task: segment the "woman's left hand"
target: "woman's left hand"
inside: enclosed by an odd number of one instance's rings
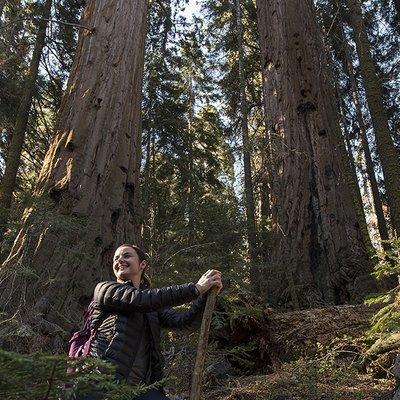
[[[200,294],[202,294],[209,290],[211,287],[216,286],[218,289],[217,293],[219,293],[221,290],[223,286],[222,284],[221,273],[220,271],[213,269],[205,272],[200,278],[196,285],[197,288]]]

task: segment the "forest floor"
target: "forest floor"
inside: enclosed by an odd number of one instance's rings
[[[394,349],[378,356],[366,356],[366,340],[362,335],[355,337],[345,336],[332,338],[324,344],[318,343],[316,351],[306,353],[286,362],[281,362],[270,355],[262,355],[259,350],[257,338],[250,343],[246,342],[236,346],[227,346],[228,341],[210,341],[208,356],[203,382],[203,400],[392,400],[394,395],[395,381],[393,374],[393,362],[398,350]],[[175,378],[166,386],[172,400],[185,400],[189,398],[189,388],[196,351],[197,335],[180,332],[169,334],[166,338],[166,364],[169,375]],[[294,341],[281,341],[281,354],[288,355],[288,349],[295,350]],[[348,312],[354,314],[354,319],[359,311],[356,307],[353,311],[347,307],[345,317],[353,325],[358,325],[349,317]],[[308,312],[318,316],[318,321],[321,321],[321,309]],[[311,328],[307,327],[310,332],[309,339],[315,335]],[[305,327],[304,314],[299,314]],[[295,336],[300,339],[298,329]],[[360,322],[359,327],[363,331],[363,326]],[[303,348],[309,351],[310,345]],[[264,346],[267,351],[272,347]]]
[[[389,378],[376,378],[370,373],[360,373],[353,368],[347,368],[344,364],[333,369],[319,370],[317,366],[311,362],[302,360],[297,362],[283,365],[280,370],[269,374],[244,376],[234,375],[221,379],[206,377],[203,387],[204,400],[392,400],[394,393],[394,380]],[[189,399],[189,392],[184,390],[179,393],[179,389],[171,399]]]
[[[369,374],[349,375],[339,378],[328,373],[317,377],[304,372],[288,371],[283,370],[267,375],[232,377],[218,382],[218,384],[210,385],[205,391],[205,400],[329,400],[392,400],[394,384],[392,379],[375,379]]]

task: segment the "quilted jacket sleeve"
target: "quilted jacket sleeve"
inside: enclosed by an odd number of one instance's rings
[[[135,311],[146,312],[157,311],[167,307],[171,307],[183,304],[189,302],[197,297],[194,283],[173,286],[156,289],[150,289],[140,290],[126,283],[119,283],[114,281],[100,282],[96,287],[94,293],[94,300],[102,310],[109,312],[126,312]]]
[[[158,313],[161,327],[173,329],[182,329],[186,328],[191,329],[196,329],[200,326],[207,297],[207,294],[204,294],[194,301],[191,305],[190,309],[186,311],[182,312],[169,308],[170,309],[163,310]]]

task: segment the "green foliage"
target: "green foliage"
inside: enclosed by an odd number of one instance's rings
[[[371,337],[400,330],[400,286],[397,287],[383,293],[372,296],[366,300],[366,304],[372,305],[375,304],[383,305],[371,320],[371,327],[367,334],[367,335]],[[389,249],[380,251],[377,255],[378,261],[374,269],[374,276],[379,280],[389,277],[398,276],[400,275],[400,238],[395,238],[387,242]]]
[[[253,355],[257,353],[259,347],[257,341],[251,341],[249,343],[233,347],[227,351],[227,359],[239,370],[241,374],[254,372],[256,367],[256,359]]]
[[[161,272],[160,283],[165,281],[164,276],[166,271],[172,280],[193,279],[193,271],[208,269],[213,265],[226,271],[238,262],[242,254],[242,223],[241,212],[234,189],[234,156],[228,140],[229,134],[220,111],[213,102],[216,86],[213,74],[214,69],[205,53],[206,43],[202,22],[196,19],[190,27],[187,21],[178,17],[169,7],[162,13],[156,8],[150,19],[150,28],[147,41],[143,106],[143,163],[142,182],[144,226],[143,235],[148,252],[153,256],[152,265]],[[168,30],[171,22],[177,27],[175,32]],[[163,32],[163,41],[159,40],[159,31]]]
[[[250,291],[250,287],[246,289],[243,284],[239,286],[235,286],[231,277],[227,277],[228,280],[232,286],[218,299],[218,309],[214,312],[213,327],[217,329],[227,325],[233,329],[236,323],[240,322],[241,323],[246,324],[251,320],[261,320],[263,313],[263,306],[261,301]]]
[[[384,242],[388,244],[388,249],[380,251],[377,255],[378,261],[374,269],[374,276],[379,280],[389,276],[400,275],[400,238],[395,238]]]
[[[18,205],[14,205],[10,211],[7,228],[8,228],[1,242],[0,251],[3,260],[8,255],[15,240],[21,228],[21,221],[27,220],[30,224],[30,226],[28,234],[32,236],[40,236],[44,229],[50,230],[53,236],[49,236],[49,239],[54,236],[54,245],[65,248],[68,253],[75,252],[72,256],[84,257],[88,256],[83,249],[75,250],[71,250],[77,242],[77,238],[83,237],[90,228],[85,217],[78,216],[60,212],[59,208],[55,206],[54,202],[46,196],[32,198],[27,194]],[[29,271],[30,258],[25,258],[24,270]],[[10,272],[5,269],[4,273]]]
[[[24,207],[24,201],[26,197],[31,195],[41,169],[43,160],[53,133],[57,113],[68,76],[71,67],[77,41],[77,29],[69,25],[51,22],[47,30],[46,44],[43,50],[29,120],[18,173],[13,207],[18,211]],[[38,29],[38,22],[37,18],[41,17],[43,1],[35,1],[23,2],[15,0],[5,1],[5,7],[0,22],[0,111],[0,179],[4,171],[4,163],[7,156],[9,143],[13,133],[15,118],[21,99],[22,92],[28,71],[33,45]],[[78,24],[84,0],[62,0],[53,3],[51,20]]]
[[[217,331],[229,329],[234,338],[236,330],[243,331],[243,326],[249,336],[249,340],[241,344],[233,346],[227,343],[226,357],[238,371],[241,374],[250,374],[270,367],[266,365],[260,367],[260,341],[258,336],[252,336],[252,327],[258,326],[256,330],[259,333],[259,326],[263,316],[263,306],[261,301],[251,292],[250,287],[243,284],[243,277],[235,280],[235,278],[231,272],[227,278],[229,285],[228,289],[222,293],[224,294],[218,297],[218,303],[213,315],[212,325],[212,329]]]
[[[367,300],[366,303],[369,304],[373,304],[380,303],[385,305],[372,317],[371,323],[371,327],[368,332],[368,335],[374,336],[376,334],[399,331],[400,329],[400,306],[393,301],[393,295],[398,289],[398,288],[391,290],[391,291]]]
[[[0,350],[0,397],[4,400],[35,400],[39,399],[48,400],[69,399],[72,393],[77,393],[81,395],[92,394],[99,400],[129,400],[135,395],[142,391],[142,389],[114,382],[115,373],[114,366],[99,359],[81,358],[70,360],[65,356],[40,353],[26,354],[13,353]]]
[[[356,367],[355,361],[360,354],[357,345],[352,338],[347,337],[334,339],[330,345],[326,346],[318,345],[318,350],[316,355],[311,357],[304,357],[282,366],[280,377],[271,389],[271,393],[281,393],[294,396],[289,398],[301,399],[305,398],[310,399],[316,399],[325,398],[326,394],[329,393],[329,399],[360,399],[364,398],[362,393],[358,393],[355,391],[348,392],[348,388],[353,386],[358,374]]]

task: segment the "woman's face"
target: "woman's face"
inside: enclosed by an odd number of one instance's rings
[[[116,251],[114,255],[113,264],[113,270],[118,282],[122,282],[128,280],[135,282],[140,281],[141,275],[146,265],[146,261],[139,262],[139,257],[135,250],[128,246],[120,246]]]

